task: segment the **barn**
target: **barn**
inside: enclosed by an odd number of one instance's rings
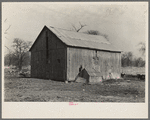
[[[59,28],[49,26],[51,27],[44,26],[40,33],[31,47],[29,51],[31,52],[31,77],[45,79],[59,80],[66,81],[64,80],[74,81],[79,73],[79,69],[82,68],[84,71],[89,72],[89,75],[98,76],[97,72],[104,79],[108,79],[111,77],[110,76],[114,78],[120,78],[121,64],[121,50],[120,50],[115,47],[106,39],[102,36],[85,34],[85,33],[76,32]]]

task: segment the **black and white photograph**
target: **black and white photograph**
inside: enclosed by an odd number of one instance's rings
[[[3,72],[2,81],[2,107],[5,118],[16,117],[15,115],[22,116],[24,114],[19,114],[25,109],[24,115],[30,112],[25,107],[21,108],[21,106],[30,104],[30,108],[33,105],[39,112],[39,104],[42,110],[44,107],[58,111],[56,116],[49,109],[44,116],[62,117],[85,117],[90,118],[90,116],[95,118],[114,117],[118,118],[123,116],[132,118],[136,116],[140,118],[148,118],[148,33],[148,2],[2,2],[2,56],[3,54],[2,67]],[[96,112],[98,108],[101,111],[93,113],[89,111],[95,110]],[[99,115],[104,112],[109,113],[106,115]],[[84,111],[89,115],[80,114]],[[7,112],[13,110],[12,115]],[[117,110],[117,106],[122,107]],[[127,107],[127,105],[131,105],[132,107]],[[127,113],[132,110],[133,113]],[[75,112],[81,113],[76,115]],[[14,107],[18,105],[18,109]],[[120,116],[117,112],[121,112]]]

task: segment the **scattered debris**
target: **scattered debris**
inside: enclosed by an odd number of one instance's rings
[[[65,81],[66,84],[68,84],[68,81]]]
[[[127,82],[130,82],[130,80],[127,80]]]

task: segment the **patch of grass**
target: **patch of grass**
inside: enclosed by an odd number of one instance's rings
[[[105,84],[109,83],[107,84],[119,82],[124,82],[124,79],[107,79],[109,80],[104,80],[103,83]]]
[[[8,76],[6,76],[5,79],[5,86],[4,84],[5,90],[5,101],[32,101],[43,102],[47,101],[58,102],[67,102],[65,101],[71,102],[75,101],[80,102],[144,102],[145,100],[145,82],[143,81],[132,81],[128,82],[125,80],[120,79],[120,80],[112,80],[105,81],[101,84],[83,85],[83,83],[68,83],[60,82],[49,80],[38,79],[32,78],[20,78]]]

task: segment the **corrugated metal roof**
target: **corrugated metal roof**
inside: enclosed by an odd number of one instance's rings
[[[77,32],[66,30],[60,28],[50,27],[52,26],[48,27],[60,40],[67,45],[77,47],[89,48],[94,49],[104,50],[111,51],[116,51],[118,52],[122,51],[118,49],[111,44],[107,39],[102,36],[98,35],[91,35],[83,33]]]

